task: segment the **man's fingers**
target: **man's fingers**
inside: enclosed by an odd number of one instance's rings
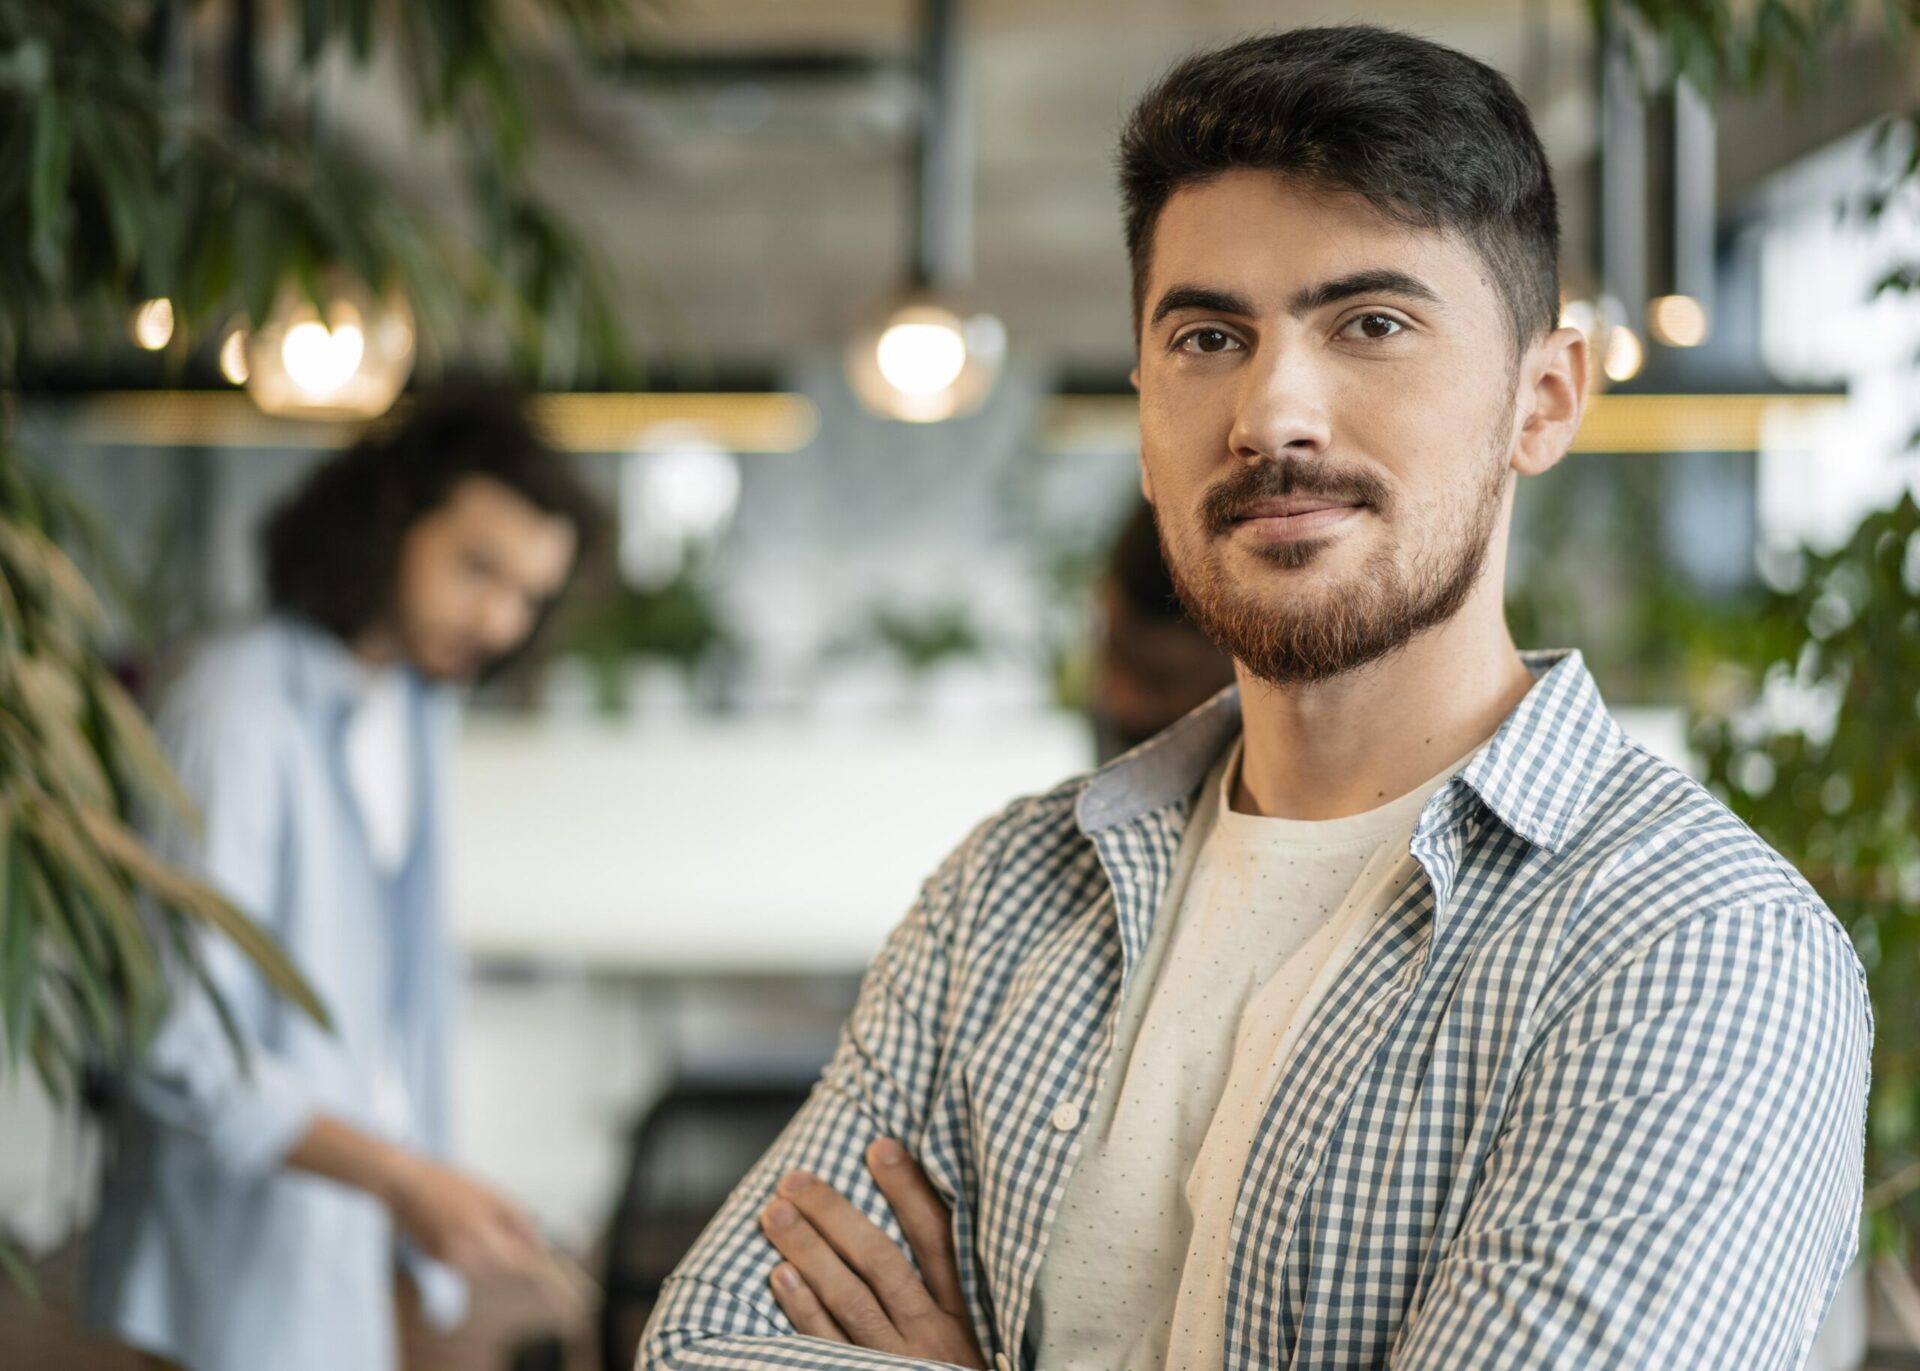
[[[848,1342],[847,1337],[808,1286],[796,1267],[784,1261],[772,1271],[771,1282],[776,1300],[800,1334],[839,1342]]]
[[[944,1311],[954,1316],[965,1315],[966,1308],[954,1259],[950,1213],[920,1167],[897,1141],[882,1138],[867,1149],[868,1168],[904,1230],[931,1296]]]
[[[791,1172],[780,1181],[779,1192],[801,1212],[879,1300],[891,1322],[899,1328],[934,1311],[936,1305],[930,1291],[894,1240],[833,1188],[804,1172]]]
[[[806,1285],[838,1326],[856,1343],[876,1350],[891,1351],[904,1345],[901,1336],[868,1283],[855,1273],[801,1211],[791,1202],[777,1198],[762,1211],[761,1222],[764,1233],[783,1257],[795,1267]]]

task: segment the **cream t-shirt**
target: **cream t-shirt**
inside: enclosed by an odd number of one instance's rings
[[[1407,845],[1426,800],[1472,759],[1473,751],[1402,796],[1359,814],[1319,822],[1259,817],[1230,808],[1241,751],[1236,740],[1203,783],[1156,926],[1117,1017],[1115,1048],[1037,1276],[1027,1336],[1039,1371],[1217,1371],[1222,1353],[1231,1220],[1249,1149],[1294,1039],[1338,967],[1416,869]]]

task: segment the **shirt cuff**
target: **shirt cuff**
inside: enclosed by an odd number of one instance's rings
[[[240,1176],[257,1177],[277,1170],[307,1131],[319,1111],[311,1094],[288,1074],[255,1054],[250,1079],[245,1080],[213,1114],[208,1131],[208,1145],[222,1167]]]

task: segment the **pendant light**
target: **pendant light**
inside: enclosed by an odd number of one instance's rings
[[[926,0],[923,14],[922,107],[916,133],[911,228],[912,251],[908,282],[857,329],[846,347],[849,384],[864,406],[880,416],[913,422],[937,422],[976,410],[990,393],[1003,364],[1007,336],[997,317],[973,310],[962,294],[970,257],[970,169],[961,102],[955,0]]]
[[[413,318],[404,298],[394,291],[379,297],[344,271],[328,272],[321,306],[293,287],[283,289],[266,321],[247,335],[244,345],[244,385],[257,406],[266,413],[287,417],[359,419],[375,418],[391,407],[410,375],[415,349]]]
[[[378,417],[393,405],[411,374],[415,353],[415,322],[405,297],[392,288],[378,293],[352,273],[337,267],[322,272],[318,291],[282,284],[265,319],[253,321],[253,328],[230,327],[219,350],[219,369],[229,382],[243,386],[262,412],[283,417],[362,420]],[[231,118],[242,128],[258,128],[261,114],[257,65],[258,0],[234,0],[228,42],[228,98]],[[318,137],[324,137],[325,111],[317,97],[308,118]]]

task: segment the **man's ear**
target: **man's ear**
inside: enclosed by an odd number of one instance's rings
[[[1143,447],[1140,453],[1141,485],[1142,495],[1151,506],[1153,500],[1150,479],[1147,471]],[[1129,383],[1137,394],[1140,388],[1140,371],[1137,365],[1129,373]]]
[[[1510,466],[1521,475],[1538,475],[1552,468],[1564,457],[1580,425],[1586,404],[1588,376],[1588,342],[1583,330],[1561,326],[1536,345],[1523,365],[1530,380],[1519,400],[1525,417],[1518,431]]]

